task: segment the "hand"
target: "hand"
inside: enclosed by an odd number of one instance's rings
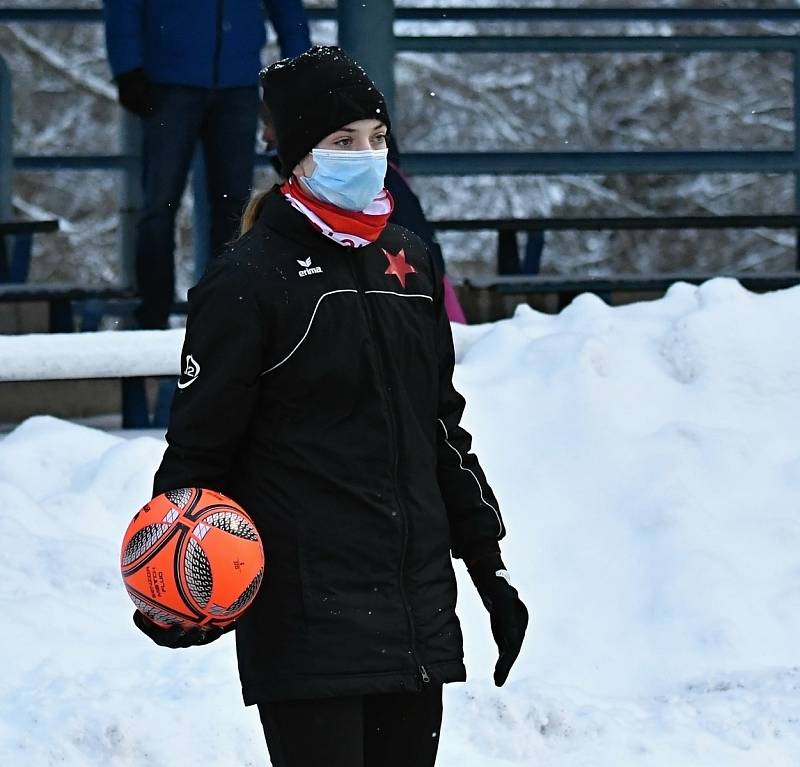
[[[217,639],[223,634],[235,628],[235,622],[223,628],[211,627],[186,628],[181,626],[175,626],[164,628],[149,619],[137,609],[133,615],[133,623],[157,645],[176,649],[207,644]]]
[[[511,668],[519,654],[529,619],[527,608],[520,599],[516,589],[512,586],[499,553],[478,560],[469,566],[469,572],[483,602],[489,612],[492,633],[499,650],[499,656],[494,673],[495,684],[499,687],[505,683]]]
[[[116,78],[119,103],[127,110],[138,116],[145,116],[152,111],[151,85],[142,68],[137,68],[121,75]]]

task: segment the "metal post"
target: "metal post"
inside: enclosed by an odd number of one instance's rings
[[[794,123],[793,147],[795,163],[800,163],[800,49],[796,47],[793,53],[793,101]],[[800,212],[800,169],[796,164],[794,173],[795,201],[795,213]],[[796,268],[800,271],[800,230],[796,230]]]
[[[520,261],[516,230],[505,229],[498,231],[497,250],[497,274],[502,275],[512,275],[520,273]]]
[[[194,155],[192,168],[193,208],[194,273],[196,282],[201,278],[211,257],[210,226],[211,215],[208,191],[206,166],[202,149],[198,142]]]
[[[384,95],[391,116],[394,112],[394,95],[395,90],[394,71],[395,42],[394,29],[394,0],[339,0],[337,6],[338,44],[362,65]]]
[[[12,211],[11,200],[11,180],[13,167],[12,100],[11,79],[10,72],[1,54],[0,57],[0,219],[10,219]],[[7,261],[7,254],[11,252],[10,242],[11,238],[0,237],[0,282],[7,280],[9,276],[9,265]]]
[[[120,109],[120,135],[121,151],[125,159],[122,173],[119,182],[119,192],[120,200],[118,246],[120,261],[120,283],[126,286],[136,286],[135,257],[137,224],[142,203],[142,138],[141,119],[124,109]]]
[[[11,214],[11,179],[13,167],[12,101],[11,80],[10,72],[2,56],[0,54],[0,217],[9,218]]]

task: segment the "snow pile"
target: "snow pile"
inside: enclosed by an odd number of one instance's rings
[[[103,332],[56,334],[0,335],[0,381],[52,380],[119,377],[121,373],[130,376],[179,375],[180,351],[184,336],[183,328],[165,331],[139,330],[120,333],[111,331]]]
[[[624,765],[796,765],[800,759],[800,443],[800,364],[794,335],[800,323],[800,288],[757,297],[730,280],[715,280],[699,288],[678,284],[661,300],[612,309],[588,294],[555,317],[522,308],[509,321],[454,329],[458,354],[457,384],[469,401],[465,421],[474,434],[476,449],[498,494],[509,530],[504,559],[534,615],[526,646],[507,686],[498,691],[489,681],[495,655],[485,614],[458,566],[470,683],[447,687],[440,766],[491,767],[507,764],[609,767]],[[0,705],[0,764],[157,765],[198,760],[210,765],[263,765],[266,756],[256,710],[241,706],[231,636],[204,648],[173,652],[154,647],[133,628],[117,568],[119,540],[132,512],[149,497],[150,481],[163,449],[161,439],[142,437],[128,440],[46,417],[28,420],[0,443],[0,601],[5,618],[1,644],[7,662]],[[202,728],[203,739],[183,737]]]

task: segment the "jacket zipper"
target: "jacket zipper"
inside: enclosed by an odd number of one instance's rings
[[[216,34],[214,55],[213,64],[213,86],[216,88],[219,84],[219,74],[222,43],[222,28],[224,12],[224,0],[217,0],[216,12]]]
[[[411,652],[422,682],[426,684],[430,682],[430,678],[416,651],[415,630],[410,605],[407,598],[404,582],[405,559],[408,541],[408,521],[399,497],[398,466],[399,461],[396,440],[397,431],[394,411],[386,391],[386,373],[380,351],[375,342],[374,324],[370,310],[366,303],[359,276],[355,264],[348,258],[357,290],[358,299],[368,324],[372,338],[372,344],[375,351],[375,357],[381,381],[381,391],[388,418],[390,430],[390,446],[392,450],[393,464],[393,489],[395,504],[401,517],[403,528],[402,548],[399,572],[399,587],[407,619]]]

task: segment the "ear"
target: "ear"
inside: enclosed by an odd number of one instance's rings
[[[310,177],[316,167],[316,164],[310,152],[293,168],[293,175],[300,177]]]

